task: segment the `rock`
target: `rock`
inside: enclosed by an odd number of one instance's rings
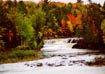
[[[70,63],[69,65],[68,63],[68,66],[72,66],[73,64],[74,63]]]
[[[34,67],[32,65],[29,67]]]
[[[60,64],[59,65],[55,65],[55,67],[63,66],[65,65]]]
[[[37,63],[37,67],[42,67],[43,65],[43,63]]]
[[[35,65],[35,64],[31,64],[30,67],[36,66]]]
[[[66,57],[62,57],[62,59],[69,59]]]
[[[54,63],[55,67],[64,66],[64,64],[60,63],[55,63],[55,65]]]
[[[47,65],[51,67],[55,65],[53,64],[48,63]]]
[[[28,65],[30,64],[26,63],[23,65],[30,66]]]

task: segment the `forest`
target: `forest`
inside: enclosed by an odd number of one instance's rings
[[[82,0],[77,0],[77,2],[75,3],[68,3],[68,4],[60,2],[51,2],[48,0],[42,0],[38,3],[27,1],[7,0],[7,1],[0,0],[0,50],[8,50],[12,48],[27,49],[36,49],[40,50],[40,49],[43,45],[43,40],[45,39],[58,38],[77,37],[83,37],[84,39],[79,42],[78,45],[79,48],[101,49],[104,49],[105,43],[105,3],[102,5],[95,3],[90,0],[88,0],[89,2],[89,4],[84,4]]]

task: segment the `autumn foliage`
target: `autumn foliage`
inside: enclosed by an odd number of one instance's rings
[[[94,44],[94,46],[103,45],[105,41],[102,37],[105,35],[105,3],[103,6],[99,4],[93,3],[89,4],[77,3],[69,3],[67,4],[59,2],[51,2],[47,0],[42,0],[38,3],[23,1],[10,1],[12,0],[7,1],[3,1],[1,0],[0,3],[0,41],[4,41],[5,45],[3,46],[8,48],[11,45],[13,45],[13,47],[21,46],[25,46],[30,48],[31,49],[39,49],[43,44],[43,39],[53,38],[72,37],[82,37],[86,40],[81,44],[85,44],[91,46],[91,44]]]

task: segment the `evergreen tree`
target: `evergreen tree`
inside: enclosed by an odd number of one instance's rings
[[[77,0],[77,3],[83,3],[83,1],[81,0]]]
[[[92,4],[92,0],[88,0],[89,3]]]

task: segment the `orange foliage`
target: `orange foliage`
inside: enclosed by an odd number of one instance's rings
[[[82,28],[82,22],[81,17],[82,19],[82,14],[80,13],[79,12],[76,18],[73,14],[68,14],[67,16],[68,18],[71,22],[74,28],[76,25],[81,25],[78,27]]]
[[[76,26],[77,22],[76,17],[72,14],[68,14],[67,16],[69,20],[73,23],[73,26]]]
[[[48,34],[48,32],[46,31],[44,31],[44,35],[47,36]]]
[[[53,33],[53,29],[51,28],[49,28],[48,31],[49,33]]]
[[[65,27],[66,26],[66,22],[63,18],[61,21],[62,27]]]
[[[52,28],[48,28],[45,32],[44,30],[44,35],[47,36],[53,36],[54,34],[54,32]]]
[[[30,9],[27,5],[25,8],[28,12]]]
[[[82,19],[81,21],[82,15],[83,14],[79,13],[78,14],[76,18],[76,24],[82,24]]]
[[[61,28],[60,26],[58,30],[62,33],[66,33],[67,31],[67,24],[65,20],[64,21],[64,17],[61,21]]]

